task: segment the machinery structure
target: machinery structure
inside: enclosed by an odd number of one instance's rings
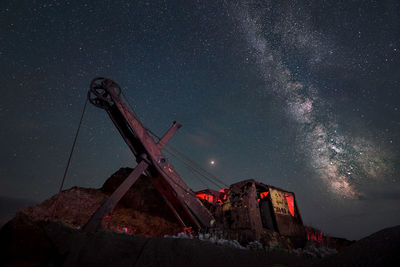
[[[114,207],[141,175],[145,175],[152,183],[160,195],[183,228],[189,228],[196,231],[214,229],[218,229],[224,232],[226,236],[245,241],[260,240],[266,231],[272,231],[296,239],[305,239],[305,233],[301,217],[296,202],[294,193],[290,192],[252,180],[247,180],[236,183],[225,189],[218,191],[207,189],[195,193],[188,187],[163,154],[161,150],[177,130],[182,126],[175,121],[172,126],[158,142],[155,141],[133,112],[123,101],[120,86],[112,80],[105,78],[95,78],[91,83],[88,98],[92,104],[106,111],[126,143],[136,158],[137,165],[121,185],[106,199],[84,227],[85,231],[93,232],[101,228],[102,219],[111,212]]]
[[[83,229],[87,231],[97,231],[101,226],[101,221],[115,206],[118,202],[143,173],[148,177],[177,219],[182,226],[186,228],[191,227],[195,229],[207,228],[213,226],[215,221],[212,215],[209,211],[196,196],[192,190],[187,186],[161,151],[163,147],[181,126],[179,123],[174,122],[173,125],[157,143],[153,139],[145,128],[126,104],[122,100],[120,86],[110,79],[104,78],[95,78],[91,83],[88,95],[89,101],[97,107],[105,109],[111,119],[126,143],[136,158],[137,165],[127,178],[116,190],[101,206],[95,213]]]
[[[212,212],[216,219],[216,227],[223,230],[225,237],[244,241],[261,240],[266,232],[276,232],[283,236],[291,237],[292,241],[300,244],[305,238],[305,233],[302,221],[293,192],[289,192],[280,188],[264,184],[251,179],[242,181],[231,185],[228,189],[224,189],[220,191],[204,190],[197,192],[197,195]]]

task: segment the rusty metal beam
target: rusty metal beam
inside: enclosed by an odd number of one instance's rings
[[[170,139],[182,125],[179,123],[175,121],[174,120],[173,125],[167,132],[159,141],[157,144],[158,148],[161,150],[162,148]]]
[[[215,221],[212,215],[202,204],[200,200],[196,197],[194,193],[186,184],[161,152],[161,148],[165,145],[181,125],[176,122],[157,144],[155,142],[146,129],[136,117],[133,112],[121,99],[121,89],[116,83],[109,79],[103,78],[97,78],[92,81],[88,97],[91,103],[100,108],[106,109],[108,114],[118,129],[121,135],[136,157],[144,153],[147,157],[149,165],[145,172],[158,191],[167,199],[178,219],[184,225],[192,225],[200,229],[199,221],[202,227],[211,227]]]
[[[127,105],[123,102],[118,94],[115,90],[108,90],[108,92],[124,118],[126,122],[135,133],[136,136],[140,141],[146,150],[149,160],[151,160],[157,172],[162,176],[175,192],[177,198],[184,203],[183,208],[189,207],[196,216],[203,226],[208,227],[212,226],[214,219],[210,212],[205,208],[192,191],[184,182],[177,172],[175,171],[173,167],[162,153],[158,146],[154,141],[140,122],[134,115]],[[193,218],[192,222],[196,222],[196,218]],[[154,174],[149,173],[150,176],[154,176]],[[189,214],[192,212],[188,211],[186,212]]]
[[[100,229],[102,220],[107,214],[109,214],[116,205],[120,200],[137,180],[140,176],[147,168],[149,165],[145,160],[139,161],[139,163],[129,175],[105,202],[101,206],[92,216],[85,226],[84,226],[83,230],[87,232],[94,232]]]

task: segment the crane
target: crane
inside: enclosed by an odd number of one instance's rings
[[[123,100],[121,87],[111,79],[99,77],[91,81],[88,96],[88,101],[97,107],[105,110],[134,156],[137,164],[128,176],[109,197],[105,199],[82,229],[87,232],[94,232],[102,228],[102,219],[110,213],[121,199],[138,179],[142,175],[148,178],[185,231],[195,230],[210,231],[222,231],[227,238],[245,241],[268,239],[268,231],[278,232],[280,235],[290,237],[293,243],[305,245],[305,231],[294,193],[250,179],[238,182],[218,191],[208,189],[197,192],[193,192],[186,184],[162,152],[163,148],[182,125],[175,121],[168,131],[156,142],[151,136],[152,132],[143,125],[129,106]]]
[[[97,107],[105,110],[133,154],[136,160],[137,165],[119,187],[103,202],[83,228],[84,231],[93,232],[101,229],[101,224],[103,217],[110,213],[122,197],[126,194],[129,189],[138,179],[143,174],[147,177],[158,191],[160,195],[179,222],[185,228],[201,229],[213,227],[215,220],[213,216],[196,196],[196,194],[189,188],[164,155],[161,150],[165,145],[181,126],[178,122],[173,122],[172,127],[156,143],[147,130],[135,115],[135,114],[123,100],[121,87],[111,79],[102,77],[98,77],[91,81],[88,95],[88,99],[90,103]]]

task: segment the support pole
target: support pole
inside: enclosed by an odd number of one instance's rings
[[[83,229],[86,232],[94,232],[100,229],[102,220],[105,216],[111,212],[111,211],[120,200],[137,180],[140,176],[147,168],[149,164],[145,160],[141,160],[139,163],[130,174],[124,181],[114,192],[97,210],[92,216],[88,222]]]
[[[177,122],[174,121],[173,125],[162,138],[161,138],[157,144],[158,148],[161,150],[163,147],[176,132],[182,125]]]

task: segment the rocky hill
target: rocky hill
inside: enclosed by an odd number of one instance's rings
[[[178,233],[182,230],[178,223],[149,180],[141,176],[138,180],[121,200],[114,210],[111,216],[107,216],[103,221],[103,228],[109,230],[113,230],[117,232],[126,232],[147,237],[161,237],[165,235],[174,235]],[[83,227],[105,198],[109,196],[122,182],[127,177],[131,170],[130,168],[121,168],[108,179],[100,189],[73,187],[62,192],[60,196],[55,195],[40,204],[21,209],[17,215],[24,215],[35,222],[44,221],[61,221],[68,226],[72,228],[78,229]],[[53,215],[54,206],[58,197],[60,197],[57,206],[55,214]]]

